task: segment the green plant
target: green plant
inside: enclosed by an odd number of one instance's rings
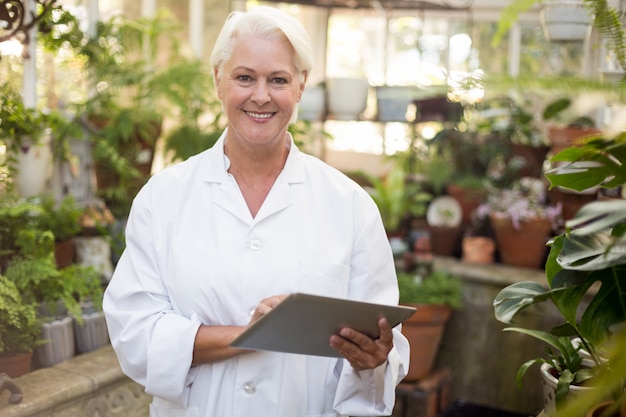
[[[26,303],[33,303],[44,306],[49,311],[56,311],[56,304],[61,300],[68,312],[80,321],[82,316],[80,303],[87,298],[92,298],[97,303],[101,300],[99,275],[90,267],[75,265],[58,270],[54,258],[54,236],[52,232],[33,229],[24,229],[19,232],[17,242],[19,249],[19,253],[11,259],[5,272],[6,278],[14,282]]]
[[[444,271],[439,270],[435,270],[425,276],[415,273],[400,271],[397,274],[398,283],[400,295],[400,303],[405,304],[437,304],[444,305],[454,308],[459,308],[462,304],[462,291],[460,278]]]
[[[43,230],[50,230],[54,235],[56,241],[63,241],[71,238],[79,234],[81,230],[81,225],[79,221],[84,210],[76,205],[76,201],[73,195],[69,194],[57,203],[52,195],[47,194],[39,197],[38,202],[43,210],[43,215],[40,220],[40,225]]]
[[[504,189],[491,188],[486,202],[476,209],[475,216],[478,221],[494,216],[500,218],[510,219],[515,229],[520,229],[521,222],[539,218],[549,220],[553,230],[556,231],[561,228],[562,219],[560,206],[548,204],[546,198],[546,191],[544,188],[542,180],[526,178],[515,182],[508,188]]]
[[[31,352],[41,343],[41,323],[37,315],[36,305],[23,299],[21,294],[14,282],[0,274],[0,356],[11,356],[22,353]]]
[[[616,337],[625,338],[619,331],[626,321],[626,199],[616,199],[605,201],[600,200],[585,205],[566,225],[565,231],[549,241],[550,251],[545,267],[546,275],[546,285],[527,281],[518,282],[503,289],[494,300],[495,318],[509,324],[519,312],[537,303],[550,302],[555,306],[564,322],[549,330],[551,334],[566,337],[579,337],[595,363],[601,363],[598,352],[615,342]],[[612,138],[594,138],[577,147],[567,148],[556,155],[551,159],[564,165],[546,174],[552,187],[559,186],[579,191],[595,186],[611,188],[626,185],[626,174],[623,168],[626,163],[626,131]],[[619,382],[614,377],[604,375],[598,381],[612,380],[612,384],[604,387],[611,392]],[[601,374],[611,373],[613,359],[609,358],[606,369],[600,369]]]
[[[608,51],[612,54],[614,59],[620,68],[626,69],[626,60],[624,36],[624,31],[619,12],[605,0],[584,0],[583,3],[593,18],[593,27],[599,32],[600,36],[604,41]],[[492,40],[493,45],[498,44],[502,38],[510,29],[514,22],[516,22],[521,14],[536,5],[541,4],[541,0],[514,0],[505,7],[498,22],[498,28]]]
[[[517,384],[521,387],[523,381],[523,377],[528,369],[536,364],[546,363],[550,364],[556,375],[557,382],[556,393],[556,404],[558,408],[562,407],[569,391],[570,385],[586,386],[592,384],[592,379],[599,373],[600,367],[604,365],[600,362],[591,364],[585,362],[581,353],[582,345],[575,345],[571,337],[567,336],[556,336],[546,331],[528,329],[516,327],[507,327],[503,331],[513,331],[528,335],[544,342],[548,345],[547,352],[548,360],[542,357],[531,359],[520,366],[516,375]]]
[[[384,226],[388,233],[396,233],[400,231],[403,222],[408,216],[423,217],[426,211],[426,207],[432,196],[421,189],[421,185],[416,181],[411,180],[408,176],[402,163],[395,163],[386,175],[382,178],[371,174],[363,173],[362,175],[369,180],[371,186],[364,187],[372,197],[378,207],[381,214]]]
[[[4,257],[5,261],[0,267],[2,271],[6,268],[6,261],[16,255],[19,249],[18,240],[18,236],[21,230],[37,229],[40,217],[44,214],[41,206],[31,201],[20,199],[14,195],[7,193],[0,198],[0,257]]]
[[[67,160],[72,158],[69,146],[69,139],[74,138],[78,139],[84,137],[79,125],[68,119],[59,112],[50,110],[43,110],[35,107],[31,108],[25,105],[21,96],[8,82],[0,84],[0,95],[2,99],[0,103],[0,142],[6,146],[7,152],[0,164],[0,170],[7,174],[1,181],[6,189],[11,190],[13,186],[13,180],[17,174],[17,156],[26,153],[30,147],[45,143],[49,138],[53,156],[58,161]]]
[[[98,22],[97,36],[80,46],[75,52],[85,60],[91,84],[96,87],[96,93],[78,107],[84,116],[83,122],[92,135],[98,193],[118,218],[126,217],[135,194],[151,174],[152,163],[157,141],[163,139],[167,155],[177,159],[183,159],[211,146],[224,128],[220,117],[221,105],[212,92],[211,72],[199,59],[186,56],[181,50],[176,34],[184,29],[180,22],[166,10],[159,10],[154,18],[128,19],[118,15],[106,21]],[[164,125],[168,127],[162,139]]]

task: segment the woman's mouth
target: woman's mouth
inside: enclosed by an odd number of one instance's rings
[[[259,119],[268,119],[274,115],[276,113],[260,113],[248,111],[245,111],[246,114],[251,117]]]

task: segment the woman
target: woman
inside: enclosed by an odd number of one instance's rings
[[[306,33],[297,20],[274,8],[260,7],[245,13],[235,12],[227,19],[210,58],[217,92],[228,118],[228,127],[214,147],[153,176],[136,197],[128,221],[125,249],[105,294],[104,307],[113,346],[125,373],[155,397],[151,409],[151,416],[284,416],[391,415],[395,397],[395,387],[408,370],[408,343],[397,328],[391,329],[385,319],[379,320],[380,337],[374,340],[349,328],[332,337],[329,343],[344,359],[244,350],[228,346],[233,339],[290,293],[302,292],[396,305],[398,292],[392,255],[376,205],[361,187],[319,160],[299,152],[286,128],[293,121],[312,61]]]

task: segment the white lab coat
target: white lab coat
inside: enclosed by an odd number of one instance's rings
[[[398,292],[392,255],[376,204],[361,187],[317,158],[301,153],[293,143],[285,166],[256,217],[252,218],[234,178],[227,171],[223,135],[213,148],[154,175],[136,197],[127,223],[126,246],[105,294],[104,307],[112,343],[124,372],[154,395],[150,416],[221,417],[273,416],[278,417],[351,415],[356,416],[391,415],[395,396],[395,387],[408,370],[409,345],[398,329],[394,329],[394,346],[385,364],[374,370],[356,371],[343,359],[268,352],[255,352],[217,363],[191,367],[194,339],[199,325],[247,325],[254,309],[262,298],[282,293],[303,292],[390,304],[397,304]]]

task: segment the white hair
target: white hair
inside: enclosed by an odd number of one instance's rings
[[[313,63],[312,52],[308,34],[302,25],[296,18],[277,8],[266,6],[258,6],[246,12],[232,12],[228,17],[218,36],[210,57],[210,64],[212,69],[217,72],[217,77],[219,77],[224,64],[229,60],[233,50],[234,43],[242,39],[257,36],[261,36],[267,39],[286,39],[294,50],[294,65],[299,74],[301,84],[305,79],[306,75],[310,73]]]

